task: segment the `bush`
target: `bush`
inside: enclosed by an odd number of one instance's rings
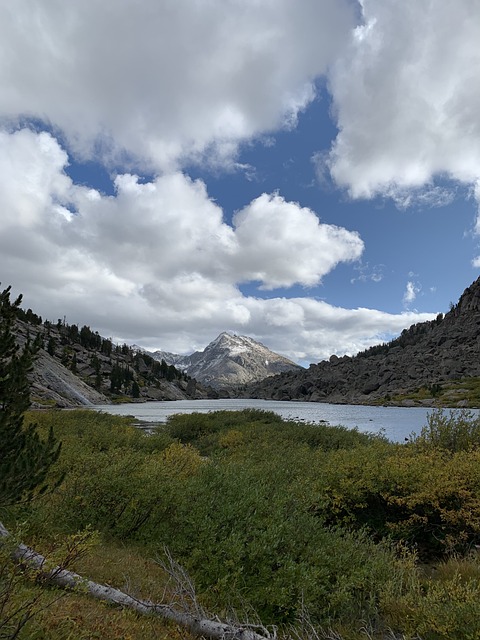
[[[293,621],[302,606],[308,606],[317,620],[373,616],[381,585],[388,579],[393,554],[369,540],[364,533],[351,533],[325,527],[322,519],[311,513],[302,497],[306,485],[304,480],[316,451],[302,441],[311,431],[306,426],[298,444],[294,440],[295,428],[276,419],[272,426],[269,414],[228,416],[228,425],[219,416],[191,417],[193,428],[190,432],[217,434],[217,441],[209,445],[213,455],[207,460],[192,445],[165,439],[165,434],[152,437],[160,441],[159,449],[152,445],[152,438],[128,426],[124,420],[90,412],[53,412],[42,416],[43,429],[53,422],[64,440],[64,448],[58,466],[70,469],[63,485],[39,506],[33,522],[39,532],[40,523],[47,522],[49,531],[72,532],[90,525],[109,538],[139,541],[153,553],[166,544],[177,560],[186,565],[204,600],[218,612],[231,606],[242,608],[246,602],[267,622]]]
[[[293,623],[305,608],[315,624],[328,625],[353,638],[362,623],[428,638],[474,638],[480,634],[480,624],[472,603],[479,594],[480,570],[468,574],[464,568],[438,579],[422,577],[409,553],[396,554],[384,538],[400,541],[403,547],[416,548],[428,560],[452,550],[464,551],[480,539],[480,448],[464,447],[456,451],[422,440],[403,445],[337,428],[290,423],[264,412],[223,413],[176,417],[150,437],[130,426],[127,419],[84,411],[44,413],[38,416],[39,427],[47,432],[52,425],[65,444],[56,468],[69,471],[63,485],[31,508],[28,518],[34,533],[73,532],[91,524],[108,540],[132,544],[151,557],[167,546],[175,559],[188,569],[202,602],[222,617],[232,609],[256,611],[265,623]]]
[[[231,463],[227,465],[210,464],[203,467],[200,473],[192,477],[175,499],[166,524],[152,522],[177,559],[186,566],[193,577],[199,591],[214,610],[219,611],[229,607],[243,608],[246,602],[256,610],[265,623],[293,622],[303,607],[307,608],[316,621],[328,622],[340,618],[350,621],[375,616],[376,602],[383,584],[388,582],[394,557],[387,549],[376,545],[362,533],[355,534],[326,527],[320,519],[306,512],[278,476],[265,475],[243,465]]]
[[[310,509],[331,524],[339,524],[357,529],[366,526],[377,540],[388,536],[418,548],[423,557],[432,558],[454,550],[463,552],[479,539],[480,531],[480,450],[446,455],[443,450],[435,448],[424,450],[409,446],[378,444],[335,452],[327,456],[318,456],[312,467],[310,483],[305,493],[306,499],[311,501]]]
[[[448,564],[457,564],[453,572],[444,571],[440,565],[437,577],[422,577],[420,573],[414,570],[410,572],[406,582],[402,585],[392,583],[381,596],[380,605],[391,628],[400,630],[410,638],[420,637],[424,640],[470,640],[480,637],[480,610],[478,606],[480,595],[479,565],[474,561],[459,563],[454,561]],[[476,572],[471,570],[476,564]]]
[[[467,451],[479,447],[480,443],[480,417],[469,410],[462,409],[457,411],[451,411],[447,413],[442,410],[433,411],[427,418],[427,425],[423,427],[419,436],[412,439],[412,443],[421,449],[440,449],[451,453],[455,453],[461,451]]]
[[[314,449],[318,448],[326,451],[350,448],[382,439],[381,437],[359,432],[355,429],[338,426],[305,424],[292,421],[285,421],[273,412],[251,409],[240,411],[219,411],[206,414],[172,415],[168,419],[165,433],[185,444],[193,444],[204,455],[212,455],[222,450],[225,433],[233,429],[242,434],[242,440],[245,447],[251,452],[252,447],[267,446],[273,450],[304,445]]]
[[[63,441],[63,451],[53,470],[67,475],[64,482],[53,494],[30,510],[30,523],[40,532],[45,530],[71,532],[91,525],[106,534],[129,537],[137,533],[149,518],[153,503],[162,488],[155,486],[155,478],[163,467],[161,463],[163,452],[173,441],[163,433],[149,436],[129,425],[131,418],[121,418],[91,411],[63,411],[42,412],[36,417],[40,430],[52,428]]]

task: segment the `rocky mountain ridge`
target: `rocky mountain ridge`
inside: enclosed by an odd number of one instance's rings
[[[272,399],[358,404],[422,404],[433,407],[443,395],[443,403],[452,406],[480,406],[478,399],[470,402],[463,399],[457,402],[454,394],[449,398],[447,392],[454,384],[462,386],[459,381],[480,378],[480,278],[464,291],[457,304],[445,315],[439,314],[435,320],[414,325],[403,331],[399,337],[389,343],[375,346],[353,357],[343,357],[331,356],[330,360],[311,365],[309,369],[297,372],[288,372],[246,387],[242,392],[245,397]],[[405,398],[413,393],[413,399]]]
[[[302,368],[287,358],[272,351],[264,345],[249,337],[223,332],[202,351],[185,356],[158,351],[149,354],[157,360],[163,360],[173,365],[203,384],[219,389],[226,389],[262,380],[266,378],[286,371],[301,370]]]
[[[126,345],[116,345],[86,327],[69,326],[59,322],[55,325],[49,322],[43,323],[30,310],[29,321],[18,319],[16,327],[16,338],[21,347],[27,338],[34,339],[39,336],[43,347],[39,350],[30,376],[32,407],[55,407],[65,408],[95,404],[107,404],[113,401],[133,401],[199,399],[216,396],[213,390],[205,388],[173,366],[158,362],[146,354],[138,354]]]

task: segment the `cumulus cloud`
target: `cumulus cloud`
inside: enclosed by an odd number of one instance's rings
[[[306,298],[276,298],[268,300],[250,298],[245,301],[251,313],[250,328],[251,334],[261,340],[268,335],[268,345],[277,351],[285,354],[297,361],[308,363],[327,359],[331,355],[352,355],[373,345],[390,339],[412,324],[434,319],[435,315],[427,313],[406,312],[402,314],[391,314],[368,308],[347,309],[334,306],[324,301]]]
[[[235,215],[233,221],[236,228],[236,236],[242,248],[241,255],[242,263],[239,270],[242,280],[257,280],[262,283],[261,288],[272,289],[297,283],[309,286],[319,283],[324,275],[333,269],[338,263],[356,260],[361,256],[364,246],[358,234],[333,225],[321,224],[317,216],[310,209],[300,207],[297,203],[287,202],[277,194],[273,195],[263,194]]]
[[[315,96],[315,81],[328,71],[339,133],[331,153],[313,158],[328,185],[326,171],[354,197],[391,196],[399,207],[447,205],[455,193],[435,185],[436,174],[476,184],[475,196],[480,203],[479,91],[474,74],[478,64],[478,21],[472,19],[477,7],[466,0],[439,5],[421,0],[411,4],[363,0],[363,24],[355,29],[359,8],[350,0],[212,0],[195,4],[186,0],[110,0],[77,2],[19,0],[0,3],[0,83],[0,207],[0,261],[2,282],[12,283],[34,310],[53,320],[66,314],[69,322],[85,323],[114,338],[180,352],[201,348],[225,328],[251,335],[292,358],[316,361],[333,354],[353,353],[432,316],[410,312],[394,316],[370,309],[342,309],[309,297],[266,297],[265,292],[295,285],[315,287],[337,264],[359,260],[365,248],[358,233],[321,221],[317,212],[285,200],[280,193],[265,193],[246,204],[227,225],[221,207],[210,198],[205,184],[182,173],[192,162],[255,175],[255,168],[241,163],[239,145],[292,127]],[[121,167],[113,197],[74,183],[63,171],[71,156]],[[53,135],[22,129],[24,123],[46,124]],[[243,295],[239,285],[253,282],[263,295]],[[381,270],[360,271],[360,279],[381,280]],[[145,183],[135,173],[154,175]]]
[[[145,0],[140,3],[129,0],[110,0],[77,2],[17,0],[0,4],[0,39],[7,54],[0,57],[0,116],[14,123],[23,118],[41,119],[61,130],[71,149],[80,155],[114,161],[130,159],[137,167],[144,166],[154,171],[171,169],[195,158],[213,162],[231,162],[239,142],[278,128],[294,126],[298,114],[315,97],[314,78],[323,73],[346,41],[355,18],[354,5],[347,0],[301,0],[277,0],[271,3],[254,0],[216,0],[192,3],[188,0]]]
[[[85,324],[116,340],[136,342],[144,346],[184,352],[203,347],[221,331],[228,329],[254,336],[293,358],[314,361],[334,353],[352,353],[431,315],[407,314],[394,315],[366,309],[344,310],[310,298],[264,298],[241,294],[238,284],[255,279],[263,288],[316,283],[340,262],[356,260],[364,247],[357,233],[321,223],[313,211],[283,199],[279,194],[263,194],[237,213],[233,226],[224,222],[222,209],[210,199],[204,183],[176,171],[143,184],[132,174],[117,176],[115,196],[107,196],[74,182],[63,172],[69,157],[50,133],[35,133],[27,129],[0,135],[0,207],[4,213],[0,218],[0,252],[3,284],[13,283],[17,292],[24,292],[25,304],[52,321],[66,314],[69,322]]]
[[[476,235],[480,235],[480,179],[478,179],[473,186],[472,191],[474,199],[475,198],[477,205],[477,213],[476,222],[474,228],[474,232]]]
[[[330,80],[339,132],[330,154],[329,164],[332,175],[337,184],[347,189],[353,198],[370,198],[376,195],[405,194],[405,190],[427,188],[427,201],[448,201],[450,196],[435,189],[434,178],[444,176],[468,184],[475,183],[480,176],[480,85],[477,78],[480,65],[480,5],[470,0],[436,3],[429,0],[420,0],[410,3],[398,1],[366,0],[362,3],[363,23],[354,30],[349,47],[333,67]]]

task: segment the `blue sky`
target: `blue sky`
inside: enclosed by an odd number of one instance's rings
[[[52,321],[65,315],[70,323],[86,324],[117,341],[184,353],[203,348],[224,329],[250,336],[303,364],[359,350],[397,335],[403,328],[447,310],[479,273],[480,132],[478,79],[480,70],[480,8],[469,0],[406,3],[400,0],[283,0],[261,3],[251,0],[204,0],[193,5],[189,1],[109,0],[71,4],[57,0],[0,2],[0,280],[24,295],[25,304]]]

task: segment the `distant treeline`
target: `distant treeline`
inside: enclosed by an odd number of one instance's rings
[[[407,346],[416,344],[420,335],[423,335],[429,332],[431,328],[439,324],[444,320],[444,315],[440,312],[434,320],[415,324],[408,328],[403,330],[399,337],[390,341],[375,345],[367,349],[356,354],[356,358],[367,358],[376,355],[386,354],[390,350],[396,347],[400,347],[403,348]]]
[[[115,344],[112,339],[103,337],[86,325],[80,327],[76,324],[68,324],[65,318],[59,318],[55,324],[48,320],[44,320],[30,309],[17,308],[17,318],[33,327],[38,335],[40,327],[43,327],[42,339],[44,348],[50,355],[59,359],[63,365],[70,369],[74,374],[79,375],[79,350],[74,347],[79,346],[89,352],[88,370],[83,366],[82,379],[98,390],[107,393],[136,397],[140,396],[141,387],[148,385],[157,385],[159,380],[174,381],[189,381],[190,377],[172,365],[168,365],[164,360],[158,361],[145,352],[138,351],[125,344]]]

